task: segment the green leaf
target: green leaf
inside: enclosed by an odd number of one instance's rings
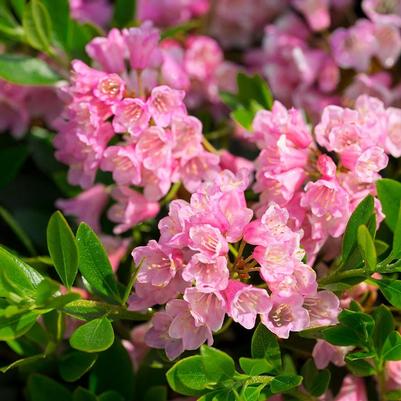
[[[97,36],[103,36],[99,29],[92,25],[87,23],[82,24],[72,19],[69,20],[68,33],[67,43],[66,45],[68,53],[71,59],[77,58],[84,61],[90,61],[85,51],[85,47],[87,43]]]
[[[357,239],[359,248],[366,266],[370,272],[374,272],[376,268],[377,260],[376,252],[373,240],[370,233],[368,229],[365,225],[358,226]]]
[[[392,391],[385,393],[385,400],[388,401],[397,401],[401,400],[401,390],[396,390]]]
[[[56,211],[50,218],[47,228],[47,241],[48,249],[56,270],[64,285],[69,289],[73,286],[78,269],[78,247],[73,233],[64,217],[60,211]]]
[[[372,215],[374,211],[374,201],[372,196],[368,195],[364,200],[362,200],[352,214],[349,220],[343,237],[342,248],[342,260],[344,264],[350,257],[352,252],[355,248],[357,244],[357,237],[358,227],[361,225],[367,224]]]
[[[31,0],[24,9],[23,18],[23,26],[28,43],[36,49],[46,52],[50,52],[50,41],[52,29],[49,13],[40,0]]]
[[[145,394],[144,399],[146,400],[159,401],[167,401],[167,387],[165,386],[160,385],[158,386],[154,386],[150,387],[148,391]]]
[[[355,375],[359,377],[363,377],[375,375],[376,373],[375,368],[368,361],[360,359],[356,360],[350,360],[346,359],[346,364],[349,370]]]
[[[17,338],[23,335],[29,331],[35,323],[39,313],[32,311],[26,312],[20,312],[8,317],[4,316],[0,316],[0,341],[3,341]]]
[[[15,178],[27,159],[28,153],[27,146],[20,144],[22,145],[18,145],[3,147],[0,150],[0,168],[2,172],[0,176],[0,189],[6,187]],[[0,53],[0,77],[2,77],[1,72],[1,60],[2,56]]]
[[[389,246],[386,242],[379,240],[375,239],[375,241],[374,242],[377,256],[381,256],[383,254],[388,250]]]
[[[371,279],[378,285],[385,298],[393,305],[398,308],[401,308],[401,280],[385,279],[375,280]]]
[[[97,354],[75,351],[73,351],[63,356],[59,364],[59,369],[60,375],[64,381],[73,382],[77,380],[82,377],[85,373],[89,371],[95,363],[97,358]]]
[[[114,343],[114,333],[113,328],[109,320],[105,317],[93,320],[77,328],[70,338],[70,345],[75,349],[86,352],[99,352],[107,349]]]
[[[279,369],[281,368],[282,364],[280,349],[277,340],[276,336],[269,331],[261,322],[256,329],[253,335],[251,343],[251,353],[253,358],[265,358],[268,362],[272,364],[274,368]]]
[[[25,0],[10,0],[10,4],[11,4],[16,15],[21,19],[22,19],[23,14],[25,6]]]
[[[401,336],[399,332],[393,331],[388,337],[384,344],[383,349],[382,355],[384,360],[387,361],[396,361],[401,360]]]
[[[0,296],[7,297],[7,294],[2,294],[1,287],[5,280],[12,288],[15,293],[23,298],[30,297],[34,295],[36,289],[43,278],[37,271],[25,263],[20,259],[0,246],[0,263],[1,267],[0,272]]]
[[[134,396],[134,390],[136,379],[133,368],[131,359],[127,351],[121,343],[120,341],[116,340],[112,346],[107,350],[99,354],[97,361],[92,369],[91,368],[89,379],[89,389],[95,393],[98,394],[111,390],[117,391],[119,393],[124,397],[126,401],[131,401],[137,399]],[[147,375],[144,380],[147,387],[152,378]],[[112,365],[113,369],[109,369]]]
[[[374,322],[373,318],[369,315],[359,312],[348,310],[343,310],[339,316],[339,320],[341,324],[350,329],[354,331],[359,338],[359,345],[367,345],[370,341],[374,328]]]
[[[79,253],[79,269],[83,276],[97,293],[107,299],[111,299],[121,304],[121,298],[118,287],[110,262],[101,242],[91,228],[86,223],[80,223],[77,233],[77,238]]]
[[[394,180],[388,179],[381,179],[376,182],[376,185],[379,199],[381,203],[383,211],[385,215],[385,221],[388,226],[393,232],[395,231],[398,219],[401,197],[401,183]]]
[[[213,382],[208,377],[203,362],[203,358],[198,355],[182,359],[175,364],[166,374],[167,380],[171,388],[179,394],[191,396],[201,395]]]
[[[391,253],[389,257],[391,260],[398,259],[401,257],[401,208],[399,208],[399,212],[396,225],[395,228],[393,238],[392,248]]]
[[[22,41],[24,33],[22,27],[18,23],[15,18],[12,12],[6,5],[4,0],[2,0],[2,4],[0,8],[0,33],[5,34],[6,38],[14,41]],[[12,1],[16,3],[15,0]]]
[[[59,284],[52,280],[46,277],[40,283],[36,289],[35,296],[35,302],[36,306],[44,306],[55,294],[59,293],[60,288]]]
[[[72,397],[71,392],[62,385],[50,378],[39,374],[34,374],[29,378],[28,383],[28,392],[30,401],[72,401]]]
[[[271,391],[273,394],[282,393],[290,390],[298,386],[302,383],[302,376],[294,375],[281,375],[277,376],[271,381],[270,386]]]
[[[36,251],[34,247],[32,242],[29,237],[15,219],[7,210],[0,206],[0,217],[4,220],[31,255],[36,255]]]
[[[232,112],[230,114],[231,118],[232,118],[244,128],[248,130],[250,130],[252,126],[252,124],[254,117],[254,112],[253,112],[242,106],[240,106]]]
[[[380,355],[384,344],[389,335],[394,331],[395,327],[394,320],[392,314],[386,306],[381,305],[373,311],[373,315],[375,322],[375,327],[373,335],[373,339],[377,353]]]
[[[99,401],[124,401],[124,399],[118,392],[111,390],[112,391],[108,391],[100,395],[98,398]]]
[[[135,19],[136,11],[136,0],[116,0],[114,8],[113,23],[116,27],[122,28],[127,26],[132,23]]]
[[[215,348],[212,348],[202,344],[201,349],[201,354],[205,371],[208,378],[215,382],[219,382],[225,379],[229,379],[234,375],[235,371],[235,365],[233,359],[227,354]]]
[[[242,369],[246,374],[254,376],[257,375],[261,375],[261,374],[270,372],[273,368],[273,367],[266,359],[256,358],[249,358],[241,357],[239,360],[240,365]]]
[[[358,334],[352,329],[347,327],[339,326],[334,326],[323,330],[323,338],[330,343],[334,345],[341,346],[345,346],[358,345],[360,342],[360,338]]]
[[[317,397],[322,395],[327,389],[329,385],[331,376],[329,369],[318,370],[315,365],[312,359],[308,359],[302,369],[301,373],[303,377],[303,384],[307,391],[312,395]]]
[[[81,387],[79,387],[74,391],[73,396],[73,401],[98,401],[96,395],[88,390]]]
[[[0,78],[12,83],[22,85],[45,86],[50,86],[60,82],[60,77],[50,69],[48,65],[41,59],[15,54],[0,54]]]
[[[37,355],[36,355],[20,359],[19,359],[8,365],[4,367],[0,368],[0,372],[5,373],[10,370],[19,367],[25,366],[44,358],[45,358],[45,354],[39,354]]]
[[[52,23],[52,29],[54,37],[57,41],[62,47],[66,47],[68,38],[69,20],[69,5],[68,0],[41,0],[46,9],[48,13]]]

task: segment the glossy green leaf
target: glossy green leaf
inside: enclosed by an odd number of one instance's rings
[[[381,305],[373,311],[373,315],[375,322],[375,327],[373,335],[373,339],[377,353],[380,354],[382,350],[384,344],[390,334],[395,330],[395,326],[393,316],[389,309],[385,305]]]
[[[362,200],[352,214],[349,220],[343,237],[342,248],[342,260],[344,264],[350,257],[352,252],[355,248],[357,244],[357,237],[358,227],[361,225],[367,224],[372,215],[374,211],[374,201],[372,196],[368,195],[363,201]]]
[[[203,345],[200,350],[203,361],[204,369],[208,378],[213,381],[219,382],[232,377],[235,372],[235,365],[233,359],[227,354],[215,348],[210,347]]]
[[[395,228],[393,238],[392,248],[390,256],[391,260],[398,259],[401,257],[401,208],[399,208],[399,212],[396,225]]]
[[[48,53],[51,45],[50,40],[52,32],[51,20],[48,11],[40,0],[31,0],[24,9],[23,18],[23,26],[28,43],[34,48]]]
[[[30,330],[35,323],[39,313],[32,311],[28,311],[26,312],[20,312],[8,317],[4,316],[0,316],[0,341],[3,341],[17,338],[23,335]]]
[[[61,358],[59,365],[59,369],[60,375],[62,379],[68,382],[73,382],[81,378],[95,363],[97,358],[97,354],[76,351],[72,351]]]
[[[64,217],[58,210],[50,218],[47,228],[47,241],[48,249],[56,270],[63,283],[67,288],[71,288],[75,280],[76,275],[78,271],[78,249],[75,237],[72,231]]]
[[[282,393],[290,390],[294,388],[299,386],[302,382],[302,376],[296,375],[280,375],[278,376],[277,376],[271,381],[270,386],[271,391],[273,394]]]
[[[35,304],[38,306],[43,306],[47,304],[58,293],[61,295],[59,292],[60,287],[58,283],[46,277],[40,283],[36,289],[35,294]]]
[[[239,360],[240,365],[242,369],[246,374],[253,375],[261,375],[261,374],[270,372],[273,368],[272,364],[269,363],[266,359],[256,358],[249,358],[241,357]]]
[[[401,280],[385,279],[384,278],[379,280],[373,280],[379,287],[385,298],[393,305],[398,308],[401,308]]]
[[[72,401],[72,396],[71,392],[62,385],[49,377],[37,374],[34,374],[29,378],[28,383],[28,392],[30,401]]]
[[[384,344],[382,354],[384,360],[387,361],[396,361],[401,360],[401,336],[399,332],[394,331],[389,335]]]
[[[375,375],[376,373],[375,369],[373,365],[367,361],[362,359],[357,359],[359,360],[347,360],[346,363],[347,368],[351,371],[352,374],[359,377],[365,377]]]
[[[253,358],[264,358],[277,369],[280,369],[282,364],[280,349],[277,341],[277,337],[272,333],[260,322],[253,335],[251,343],[251,352]]]
[[[46,86],[51,86],[61,81],[60,77],[41,59],[17,54],[0,54],[0,78],[1,78],[9,82],[21,85]]]
[[[374,272],[376,268],[377,260],[376,252],[374,242],[368,229],[365,225],[358,226],[357,237],[358,245],[364,261],[366,266],[370,272]]]
[[[347,346],[356,345],[360,343],[360,338],[358,334],[352,329],[347,327],[339,326],[334,326],[323,330],[323,338],[330,343],[334,345],[341,346]]]
[[[401,183],[394,180],[388,179],[381,179],[376,182],[376,185],[379,199],[381,203],[383,211],[385,215],[385,221],[389,228],[394,232],[397,224],[401,199]]]
[[[70,345],[75,349],[86,352],[100,352],[109,348],[114,343],[114,330],[109,320],[105,316],[91,321],[77,328],[72,335],[70,339]]]
[[[111,299],[121,304],[121,298],[116,280],[109,260],[106,252],[101,242],[92,229],[86,223],[80,223],[77,233],[77,238],[79,253],[79,269],[81,273],[93,289],[100,295],[108,299]]]
[[[208,377],[203,362],[203,358],[198,355],[182,359],[175,364],[166,374],[167,380],[171,388],[179,394],[191,396],[201,395],[205,390],[209,386],[213,383]]]

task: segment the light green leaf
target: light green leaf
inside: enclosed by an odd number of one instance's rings
[[[235,371],[235,365],[233,359],[227,354],[215,348],[213,348],[203,345],[201,348],[201,354],[206,375],[211,381],[219,382],[225,379],[229,379],[234,375]]]
[[[0,372],[5,373],[10,370],[19,367],[25,366],[44,358],[45,358],[45,354],[38,354],[40,355],[36,355],[20,359],[19,359],[8,365],[4,367],[0,368]]]

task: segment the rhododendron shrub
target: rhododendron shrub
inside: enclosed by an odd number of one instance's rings
[[[179,400],[221,401],[382,401],[401,400],[401,185],[400,181],[401,125],[400,91],[401,2],[385,0],[228,0],[3,0],[0,4],[0,396],[4,401],[156,401]]]

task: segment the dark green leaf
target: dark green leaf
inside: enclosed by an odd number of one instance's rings
[[[277,340],[276,336],[269,331],[261,322],[256,329],[253,335],[251,345],[251,352],[253,358],[265,358],[268,362],[272,364],[275,369],[280,369],[282,364],[280,349]]]
[[[41,359],[45,358],[45,354],[38,354],[40,355],[36,355],[20,359],[19,359],[8,365],[4,367],[0,368],[0,372],[5,373],[9,370],[17,367],[21,367],[37,361]]]
[[[301,373],[303,377],[303,384],[308,392],[314,396],[318,397],[324,393],[327,389],[330,382],[331,375],[329,369],[318,370],[315,365],[312,359],[308,359],[308,360],[303,367]]]
[[[61,46],[64,47],[67,45],[69,22],[69,5],[68,0],[56,0],[58,1],[50,0],[41,0],[46,9],[52,22],[52,26],[54,37]]]
[[[75,280],[78,269],[78,247],[73,233],[67,222],[61,212],[57,211],[50,218],[47,229],[47,241],[48,249],[56,270],[63,283],[67,288],[71,288]]]
[[[381,203],[383,211],[385,215],[385,221],[388,226],[393,232],[395,231],[398,219],[401,197],[401,183],[394,180],[388,179],[381,179],[376,182],[376,185],[379,199]]]
[[[348,310],[343,310],[339,316],[339,321],[345,326],[353,330],[357,334],[360,339],[360,344],[364,345],[369,343],[371,337],[373,333],[374,327],[374,322],[373,318],[369,315],[360,312],[356,312]]]
[[[378,280],[373,280],[379,287],[385,298],[393,305],[398,308],[401,308],[401,280],[383,279]]]
[[[396,361],[401,360],[401,336],[399,332],[393,331],[388,337],[384,344],[382,354],[384,360],[387,361]]]
[[[0,54],[0,78],[12,83],[23,85],[44,86],[53,85],[60,81],[60,77],[50,69],[48,65],[41,59],[15,54]]]
[[[373,315],[375,322],[375,327],[373,337],[374,342],[377,353],[380,355],[384,344],[389,335],[393,332],[395,328],[393,316],[387,307],[383,305],[381,305],[373,311]]]
[[[385,393],[385,397],[386,401],[397,401],[401,400],[401,390],[396,390]]]
[[[215,382],[220,382],[233,376],[235,372],[235,365],[233,359],[227,354],[215,348],[213,348],[203,345],[201,348],[201,354],[203,359],[203,363],[206,374],[209,379]]]
[[[355,375],[360,377],[364,377],[374,375],[376,374],[375,368],[368,361],[360,359],[356,359],[358,360],[347,360],[346,364],[349,370]]]
[[[348,260],[357,244],[357,234],[359,225],[367,224],[372,215],[374,211],[374,201],[372,196],[368,195],[357,207],[352,214],[347,224],[343,239],[342,248],[342,260],[344,264]]]
[[[86,223],[80,223],[77,233],[77,238],[79,253],[79,270],[90,285],[100,295],[108,299],[111,299],[121,304],[121,298],[118,287],[110,262],[101,242],[91,228]]]
[[[74,391],[73,396],[73,401],[98,401],[96,395],[88,390],[81,387],[79,387]]]
[[[376,252],[373,240],[370,234],[368,228],[364,225],[358,226],[357,239],[359,248],[366,266],[370,272],[374,272],[376,268],[377,261]]]
[[[356,345],[360,344],[360,338],[358,334],[352,329],[347,327],[339,326],[336,326],[325,329],[323,332],[324,339],[334,345],[343,346],[347,346]]]
[[[112,390],[101,394],[98,398],[98,401],[124,401],[124,397],[123,397],[117,392]]]
[[[50,46],[50,41],[52,29],[51,22],[48,11],[40,0],[31,0],[24,9],[23,18],[23,26],[28,43],[34,48],[45,52],[49,52]]]
[[[204,367],[202,356],[195,355],[178,361],[166,374],[167,380],[171,388],[179,394],[191,396],[201,395],[213,382],[208,377]]]
[[[134,397],[135,377],[131,359],[127,351],[120,342],[116,340],[110,348],[99,355],[96,363],[90,372],[89,385],[90,390],[98,394],[111,390],[117,391],[124,397],[126,401],[131,401],[137,399]],[[147,388],[152,378],[146,376],[144,380]],[[112,365],[113,369],[109,369]]]
[[[0,168],[2,172],[0,176],[0,189],[5,187],[15,178],[25,162],[28,155],[28,152],[26,146],[21,144],[21,145],[2,147],[0,150]],[[2,77],[2,56],[0,53],[0,77]]]
[[[273,394],[282,393],[290,390],[298,386],[302,383],[302,376],[294,375],[281,375],[277,376],[271,381],[270,386],[271,391]]]
[[[76,351],[72,351],[62,357],[59,365],[59,369],[60,375],[62,379],[68,382],[73,382],[77,380],[83,376],[95,363],[97,358],[97,354]]]
[[[113,328],[109,320],[105,316],[91,321],[77,328],[70,339],[70,345],[75,349],[86,352],[99,352],[107,349],[114,343],[114,333]]]
[[[158,401],[167,401],[167,386],[163,386],[159,385],[161,386],[153,386],[149,388],[144,397],[145,400]]]
[[[54,380],[42,375],[35,374],[30,377],[28,384],[28,393],[31,401],[72,401],[72,396],[69,390]]]

